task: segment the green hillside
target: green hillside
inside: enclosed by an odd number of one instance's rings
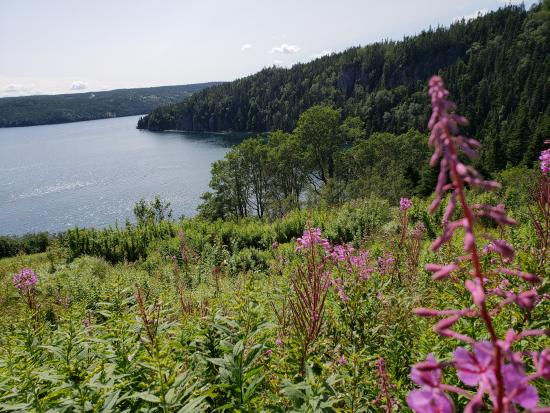
[[[136,115],[146,113],[159,106],[180,101],[194,93],[208,87],[218,84],[217,82],[184,85],[112,90],[108,91],[53,95],[43,95],[0,98],[0,127],[26,126],[72,122],[97,119]]]
[[[544,138],[550,136],[550,26],[540,5],[527,12],[522,6],[509,6],[473,20],[454,23],[450,27],[430,29],[399,41],[386,41],[354,48],[287,69],[271,67],[251,76],[202,91],[186,101],[157,109],[140,121],[138,127],[153,130],[173,129],[199,131],[253,131],[294,130],[300,114],[313,105],[326,104],[342,109],[341,117],[358,116],[364,123],[367,137],[375,132],[403,133],[413,128],[424,132],[430,107],[425,99],[427,79],[434,73],[440,74],[445,80],[457,104],[464,109],[473,126],[467,132],[478,137],[485,146],[483,164],[488,171],[504,169],[507,165],[530,164],[536,159]]]

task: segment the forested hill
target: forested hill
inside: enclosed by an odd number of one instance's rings
[[[287,69],[271,67],[251,76],[205,90],[180,103],[159,108],[140,120],[138,127],[153,130],[177,129],[199,131],[248,131],[293,130],[301,112],[314,104],[328,104],[342,109],[341,116],[358,116],[365,122],[367,135],[380,131],[402,133],[412,128],[425,131],[429,110],[426,87],[427,78],[439,72],[453,93],[453,98],[474,126],[468,132],[476,135],[485,144],[483,164],[489,170],[501,169],[511,164],[530,163],[535,159],[545,137],[550,136],[550,36],[548,2],[527,11],[521,6],[508,6],[473,20],[458,22],[447,28],[432,29],[399,41],[386,41],[354,48]]]
[[[19,97],[10,97],[0,98],[0,127],[27,126],[46,124],[63,123],[105,118],[144,114],[159,106],[178,102],[196,92],[208,87],[219,84],[221,82],[212,82],[184,85],[111,90],[111,91],[92,92],[54,95],[42,95]]]

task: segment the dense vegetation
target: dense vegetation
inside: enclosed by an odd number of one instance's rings
[[[300,116],[296,129],[291,134],[279,131],[248,139],[232,148],[225,157],[212,165],[210,186],[211,190],[202,196],[203,202],[199,207],[201,216],[208,218],[279,217],[298,207],[316,205],[335,206],[349,201],[374,195],[395,203],[401,196],[427,195],[431,193],[437,175],[428,167],[429,149],[425,143],[427,135],[413,130],[400,135],[388,133],[375,133],[367,138],[364,134],[364,123],[357,117],[347,117],[340,123],[340,111],[326,106],[318,105],[310,108]]]
[[[426,80],[435,72],[445,78],[457,104],[463,108],[472,125],[467,131],[483,142],[482,163],[484,171],[501,170],[508,166],[522,164],[530,166],[538,155],[545,137],[550,136],[550,20],[540,5],[527,13],[522,6],[510,6],[473,20],[454,23],[448,28],[431,29],[398,42],[388,41],[351,49],[287,69],[272,67],[253,75],[200,92],[184,102],[159,108],[140,120],[138,127],[153,130],[175,129],[205,131],[292,131],[296,126],[300,114],[313,105],[322,104],[341,109],[341,119],[355,115],[363,121],[366,136],[379,132],[401,134],[413,129],[425,132],[429,106],[426,101]]]
[[[235,411],[354,412],[407,411],[406,394],[414,388],[409,377],[409,366],[431,353],[443,358],[452,352],[452,342],[433,333],[430,321],[411,315],[416,306],[460,307],[469,299],[462,289],[463,273],[447,281],[443,290],[431,281],[423,265],[430,261],[445,262],[451,253],[463,249],[459,240],[436,254],[427,249],[438,230],[441,213],[431,216],[426,213],[430,199],[413,198],[407,214],[383,200],[373,198],[328,209],[298,210],[272,223],[255,219],[210,222],[195,218],[179,222],[157,221],[151,208],[141,223],[98,231],[81,229],[71,231],[61,243],[52,243],[47,253],[21,256],[0,260],[0,324],[0,410],[28,412],[63,411],[139,411],[160,412]],[[365,256],[366,274],[325,258],[324,267],[334,279],[343,281],[327,289],[320,330],[303,353],[303,337],[295,327],[291,309],[296,275],[307,268],[308,254],[296,250],[296,239],[308,225],[319,227],[332,244],[351,243],[355,248],[354,256]],[[542,274],[548,271],[548,261],[540,268],[538,238],[530,212],[533,206],[533,179],[524,179],[525,170],[507,173],[503,189],[489,196],[475,190],[467,194],[471,202],[508,202],[510,214],[522,224],[506,229],[481,222],[475,231],[486,231],[494,237],[506,236],[518,252],[514,261],[525,269]],[[507,309],[495,319],[499,333],[521,324],[532,329],[547,326],[550,300],[542,299],[530,313],[520,307]],[[28,296],[12,286],[12,275],[24,267],[33,268],[38,280]],[[550,403],[550,386],[542,379],[536,382],[541,406]],[[548,339],[532,338],[527,349],[534,351],[549,346]],[[467,331],[480,330],[476,320],[463,320],[462,328]],[[466,399],[456,396],[460,412]],[[495,258],[485,255],[484,266]],[[539,290],[549,291],[547,280]]]
[[[29,126],[35,125],[63,123],[144,114],[159,106],[178,102],[194,93],[219,83],[216,82],[186,85],[128,89],[56,95],[43,95],[19,97],[8,97],[0,99],[0,127]]]

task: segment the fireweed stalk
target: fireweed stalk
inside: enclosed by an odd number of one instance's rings
[[[452,362],[440,363],[430,354],[425,361],[412,367],[411,379],[422,388],[410,392],[407,398],[408,406],[418,413],[431,412],[449,413],[454,411],[454,404],[445,392],[453,392],[470,399],[464,412],[478,412],[484,404],[484,395],[488,394],[492,411],[498,413],[515,413],[517,405],[532,412],[550,412],[545,408],[537,408],[538,400],[537,389],[528,383],[539,378],[550,379],[550,348],[539,353],[531,352],[536,372],[526,375],[522,353],[512,352],[513,343],[529,336],[548,335],[548,330],[528,330],[517,333],[510,328],[503,339],[498,338],[492,318],[501,311],[505,305],[515,303],[524,309],[531,310],[539,297],[535,289],[516,293],[512,288],[508,277],[520,279],[529,283],[535,283],[540,280],[534,275],[516,269],[500,268],[483,275],[474,230],[476,218],[482,216],[490,218],[500,225],[514,225],[514,221],[506,216],[504,206],[469,205],[464,192],[465,185],[487,189],[499,187],[496,182],[484,181],[473,167],[463,164],[458,155],[460,151],[470,158],[475,157],[479,141],[459,135],[459,126],[467,125],[467,119],[455,114],[456,106],[447,99],[448,93],[440,76],[433,76],[429,82],[429,90],[433,111],[428,126],[431,131],[429,143],[435,147],[431,162],[432,167],[439,161],[440,169],[434,200],[430,207],[431,214],[438,208],[444,197],[450,192],[447,206],[443,218],[443,234],[434,241],[431,248],[435,251],[452,238],[454,232],[459,228],[464,229],[464,250],[468,254],[447,265],[428,264],[425,269],[434,273],[432,278],[436,280],[448,278],[451,273],[470,263],[471,267],[470,278],[464,282],[475,306],[470,308],[441,310],[422,308],[414,310],[417,315],[428,317],[444,317],[434,327],[435,331],[445,337],[450,337],[466,343],[473,351],[459,346],[454,352]],[[481,318],[489,335],[489,341],[476,341],[471,337],[451,329],[462,317]],[[441,383],[443,366],[455,366],[460,381],[468,386],[478,387],[474,394],[462,388]],[[510,261],[513,257],[513,248],[503,240],[494,240],[487,253],[497,253]],[[503,278],[499,286],[492,289],[488,287],[488,276],[494,277],[500,274]],[[462,212],[463,217],[455,221],[450,221],[458,203]],[[488,295],[501,300],[490,309],[487,300]]]
[[[534,208],[529,207],[530,217],[537,236],[537,247],[536,252],[539,257],[539,268],[544,269],[547,263],[547,255],[550,239],[550,148],[542,151],[539,158],[540,162],[540,175],[534,191]],[[550,139],[544,143],[550,146]]]
[[[326,297],[332,285],[343,306],[349,311],[348,304],[350,300],[345,288],[353,288],[351,282],[366,281],[374,270],[368,263],[368,252],[363,250],[356,251],[349,245],[338,245],[334,246],[326,239],[322,238],[321,229],[308,227],[304,232],[302,236],[296,240],[297,244],[296,252],[304,256],[305,261],[303,265],[298,266],[294,275],[291,280],[292,293],[288,300],[283,302],[283,307],[279,312],[274,308],[275,313],[284,332],[286,325],[286,303],[288,302],[290,324],[297,340],[300,344],[300,373],[304,375],[306,362],[311,346],[319,335],[324,321],[324,312]],[[342,269],[342,274],[355,275],[356,280],[346,280],[343,275],[340,279],[335,277],[338,268]],[[280,335],[278,341],[282,342]]]
[[[384,358],[379,358],[376,363],[377,375],[378,375],[380,390],[379,394],[377,398],[374,402],[374,404],[380,404],[384,398],[385,401],[385,409],[386,413],[391,413],[392,407],[395,403],[389,391],[390,385],[389,379],[387,374],[385,362]]]
[[[408,211],[412,206],[412,201],[407,198],[400,198],[400,219],[401,233],[399,245],[401,246],[404,242],[407,234],[408,224]]]
[[[323,324],[325,302],[330,281],[330,274],[327,268],[330,246],[329,242],[321,237],[321,230],[309,228],[304,231],[302,238],[297,239],[296,252],[302,252],[305,257],[305,266],[299,266],[291,282],[293,293],[289,301],[289,305],[294,333],[300,344],[300,374],[304,374],[306,361],[311,345],[316,339]]]

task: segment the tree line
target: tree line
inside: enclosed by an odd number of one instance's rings
[[[517,165],[530,165],[536,160],[544,139],[550,134],[550,24],[548,0],[528,11],[522,6],[508,6],[472,20],[455,22],[449,27],[432,28],[400,41],[385,41],[354,48],[287,69],[274,67],[266,68],[257,74],[201,91],[185,101],[156,109],[139,121],[138,127],[153,130],[175,129],[201,131],[248,131],[265,132],[281,130],[289,133],[296,128],[300,114],[313,105],[327,105],[341,109],[340,118],[356,117],[362,120],[367,137],[381,131],[399,135],[413,129],[424,132],[430,104],[426,98],[426,80],[434,73],[440,74],[453,92],[453,99],[465,112],[473,125],[466,132],[479,138],[485,147],[476,166],[486,173]]]

